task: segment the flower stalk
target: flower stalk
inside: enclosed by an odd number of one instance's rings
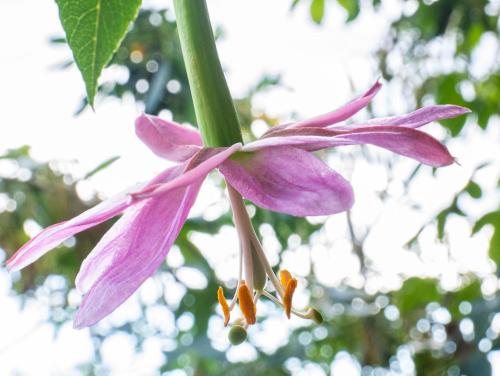
[[[236,112],[223,72],[217,52],[205,0],[174,0],[174,6],[184,62],[186,68],[197,120],[203,142],[206,147],[226,147],[242,141],[241,132]]]

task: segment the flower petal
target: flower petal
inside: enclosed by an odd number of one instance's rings
[[[337,109],[328,113],[305,120],[294,123],[274,127],[264,134],[266,136],[272,134],[277,131],[284,129],[290,128],[313,127],[326,127],[345,120],[351,117],[368,105],[381,88],[381,83],[377,81],[371,88],[362,95],[358,97]]]
[[[291,147],[268,148],[252,153],[241,152],[226,160],[219,168],[229,183],[243,196],[261,207],[296,216],[317,215],[326,215],[341,212],[349,209],[353,203],[353,193],[349,182],[310,153],[303,150]]]
[[[16,271],[21,269],[35,261],[46,253],[60,244],[65,240],[78,233],[103,222],[121,213],[129,206],[127,194],[123,193],[102,202],[92,208],[69,220],[52,225],[43,230],[20,248],[6,263],[7,268],[12,271]]]
[[[364,128],[341,137],[345,141],[351,142],[354,144],[372,144],[384,148],[401,155],[412,158],[422,163],[437,167],[453,164],[455,160],[446,147],[436,139],[428,134],[415,129],[409,128],[389,126],[375,126],[377,127]]]
[[[82,328],[94,324],[112,312],[137,290],[140,285],[153,273],[159,268],[178,235],[195,200],[203,179],[203,177],[189,186],[178,188],[166,194],[143,202],[135,207],[116,223],[98,246],[100,256],[91,258],[84,269],[88,273],[90,266],[98,266],[99,270],[95,274],[87,274],[86,278],[80,277],[80,288],[88,292],[84,297],[74,322],[74,328]],[[104,262],[104,267],[98,264]]]
[[[120,214],[126,209],[134,204],[130,199],[130,189],[100,203],[77,216],[69,220],[52,225],[43,230],[20,248],[6,263],[7,268],[12,271],[16,271],[21,269],[30,264],[72,236],[89,228],[93,227],[114,217]],[[182,165],[169,168],[145,185],[146,188],[152,185],[156,185],[167,180],[177,169],[184,169],[187,164]]]
[[[181,186],[188,185],[195,181],[200,177],[204,177],[212,170],[217,167],[234,153],[242,148],[242,144],[238,143],[230,147],[214,148],[206,148],[199,150],[197,154],[192,157],[186,170],[183,174],[172,180],[167,182],[154,185],[151,185],[144,189],[133,193],[131,195],[133,199],[142,199],[156,196]]]
[[[200,134],[197,130],[172,122],[167,121],[152,115],[143,114],[136,119],[135,128],[137,136],[157,155],[168,160],[175,161],[185,161],[194,155],[202,146],[202,142]]]
[[[80,270],[76,278],[76,287],[81,293],[86,293],[94,283],[110,265],[120,248],[115,246],[116,239],[126,240],[122,236],[128,229],[132,220],[136,217],[138,212],[145,206],[146,201],[137,204],[134,208],[129,208],[124,214],[104,235],[98,243],[81,264]],[[175,166],[167,170],[158,177],[153,180],[151,184],[170,181],[176,178],[184,172],[188,163],[184,163],[181,165]]]
[[[443,144],[431,136],[421,131],[411,128],[395,126],[377,126],[361,127],[350,130],[325,129],[311,128],[289,129],[278,132],[271,136],[245,145],[244,151],[253,151],[276,146],[292,146],[310,151],[339,146],[359,144],[372,144],[411,158],[432,166],[445,166],[453,163],[454,159]]]
[[[417,128],[434,121],[456,117],[471,112],[469,109],[459,106],[453,105],[433,105],[425,107],[404,115],[391,117],[372,119],[362,124],[353,124],[337,127],[331,127],[331,129],[351,129],[375,125],[390,126],[397,126],[413,128]]]

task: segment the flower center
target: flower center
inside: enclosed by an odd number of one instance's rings
[[[320,312],[313,308],[303,311],[294,309],[292,303],[294,293],[298,283],[288,270],[280,270],[278,279],[265,255],[261,244],[252,225],[241,196],[237,191],[228,184],[228,190],[233,213],[234,221],[240,240],[240,267],[238,282],[234,296],[229,304],[225,298],[222,287],[218,288],[217,295],[224,317],[224,326],[228,325],[231,319],[230,314],[238,302],[242,316],[233,321],[229,336],[230,342],[235,345],[243,342],[246,338],[246,330],[248,326],[256,323],[256,303],[260,297],[264,296],[279,306],[283,308],[288,319],[293,314],[304,319],[309,319],[321,324],[323,320]],[[266,287],[268,279],[275,291],[269,291]]]

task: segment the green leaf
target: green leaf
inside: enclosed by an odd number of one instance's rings
[[[349,22],[355,19],[358,15],[360,11],[359,1],[357,0],[338,0],[338,3],[347,11],[348,15],[347,22]]]
[[[312,0],[310,8],[310,13],[312,18],[315,23],[320,24],[324,16],[325,6],[325,0]]]
[[[81,0],[77,1],[71,0],[56,0],[59,10],[60,19],[69,45],[73,53],[74,59],[82,75],[86,88],[89,103],[93,105],[94,98],[97,90],[97,81],[103,69],[108,63],[124,37],[130,24],[137,15],[141,0]]]

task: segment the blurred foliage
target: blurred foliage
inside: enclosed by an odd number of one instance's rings
[[[39,164],[29,156],[29,146],[18,149],[12,150],[1,156],[0,161],[4,170],[9,172],[0,176],[0,193],[5,209],[0,212],[0,246],[9,253],[17,249],[29,239],[27,232],[28,228],[46,227],[76,215],[84,211],[97,203],[96,198],[90,202],[83,202],[77,194],[75,184],[69,174],[65,175],[56,169],[57,163],[53,163],[54,167],[47,164]],[[94,231],[86,232],[78,236],[78,242],[74,247],[64,246],[57,252],[51,253],[37,262],[27,267],[17,285],[20,292],[34,287],[55,270],[70,280],[74,280],[80,264],[88,252],[96,243],[104,233],[104,228],[98,227]]]
[[[461,273],[461,287],[451,291],[444,291],[438,279],[401,276],[402,284],[399,289],[368,294],[364,289],[345,286],[330,288],[318,284],[314,272],[300,281],[310,292],[310,304],[321,309],[326,321],[320,325],[309,323],[291,327],[287,342],[270,352],[256,336],[249,339],[258,356],[250,362],[231,362],[210,329],[211,325],[221,325],[221,319],[215,313],[216,301],[215,292],[220,283],[210,263],[192,240],[192,233],[218,234],[223,226],[231,225],[231,215],[226,213],[210,221],[194,217],[186,223],[176,243],[183,262],[175,267],[166,267],[153,277],[157,298],[153,301],[137,297],[141,305],[141,314],[136,320],[113,325],[98,325],[92,329],[95,352],[95,361],[80,368],[83,374],[107,374],[100,356],[100,345],[114,334],[125,333],[134,339],[137,352],[143,351],[145,342],[153,337],[161,340],[165,362],[160,372],[183,368],[189,375],[288,375],[313,364],[329,374],[333,358],[346,352],[361,365],[364,375],[404,374],[433,375],[489,375],[492,371],[486,355],[492,350],[500,350],[500,298],[483,288],[493,277]],[[498,38],[498,18],[486,0],[440,0],[428,2],[401,1],[411,9],[393,21],[389,32],[376,54],[380,70],[387,80],[403,81],[419,105],[425,102],[465,104],[474,111],[469,117],[444,122],[452,136],[463,132],[465,123],[486,129],[491,118],[500,112],[500,75],[497,67],[477,75],[471,73],[476,49],[484,38]],[[151,113],[169,110],[178,121],[194,122],[194,115],[174,24],[165,12],[143,10],[111,63],[118,77],[104,82],[99,89],[99,99],[131,95]],[[28,148],[22,148],[3,155],[0,162],[10,173],[0,175],[0,245],[9,255],[28,239],[29,228],[35,224],[44,227],[77,214],[95,203],[82,201],[77,194],[78,183],[72,179],[63,163],[40,164],[30,158]],[[50,320],[58,326],[71,319],[76,306],[68,299],[79,264],[110,223],[83,233],[56,251],[45,256],[22,273],[16,284],[19,291],[42,291],[52,297]],[[420,229],[408,244],[409,250],[419,252],[419,236],[425,228],[435,227],[438,241],[447,245],[447,220],[456,216],[468,217],[473,233],[489,228],[492,232],[489,254],[493,262],[500,263],[500,204],[477,219],[469,218],[463,207],[463,200],[480,200],[484,193],[475,175],[489,165],[485,164],[476,168],[469,179],[434,217]],[[298,235],[303,245],[324,230],[322,224],[255,208],[253,222],[257,229],[269,224],[282,250],[288,249],[291,236]],[[329,10],[339,6],[346,11],[346,22],[356,22],[364,7],[383,7],[385,0],[293,0],[292,7],[308,4],[313,22],[324,24]],[[250,124],[257,119],[273,126],[278,120],[252,108],[253,95],[280,83],[279,77],[264,77],[245,97],[235,100],[246,139],[254,138]],[[366,281],[369,276],[377,273],[366,259],[364,248],[365,236],[359,238],[352,230],[353,253],[360,259],[360,272]],[[204,287],[193,286],[180,276],[185,269],[199,273],[206,283]],[[178,323],[174,329],[167,331],[152,318],[153,309]],[[284,317],[282,312],[262,299],[268,317]],[[167,291],[175,286],[184,292],[179,299],[166,299]],[[114,162],[112,158],[88,173],[87,178]],[[442,68],[439,62],[445,52],[450,54],[451,63]],[[257,323],[257,333],[266,327],[267,317]],[[429,63],[438,67],[438,71],[429,71]],[[66,283],[54,283],[61,275]],[[409,186],[418,169],[404,185]],[[452,52],[443,46],[451,42]],[[234,281],[228,281],[228,288],[234,287]],[[183,319],[190,325],[178,325]]]
[[[491,114],[500,113],[500,76],[498,70],[498,61],[480,73],[477,68],[479,63],[477,53],[481,43],[490,38],[498,40],[499,32],[499,13],[494,10],[492,2],[487,0],[440,0],[427,5],[421,3],[413,14],[402,17],[393,24],[393,32],[379,52],[381,70],[388,79],[398,75],[398,70],[392,69],[388,60],[396,49],[404,58],[403,64],[410,64],[407,74],[411,71],[418,78],[403,77],[407,81],[413,81],[415,91],[417,95],[417,104],[421,105],[426,97],[433,97],[436,103],[452,103],[469,107],[476,116],[475,122],[483,129],[487,127]],[[445,122],[452,135],[459,134],[465,123],[466,117]],[[438,60],[450,60],[435,72],[429,69],[429,62],[433,62],[438,66]],[[442,45],[443,52],[437,55],[432,53],[432,46],[438,43]],[[447,56],[445,44],[450,44],[453,52],[452,57]]]
[[[422,106],[430,98],[437,103],[452,103],[470,108],[475,116],[474,122],[485,130],[492,114],[500,114],[500,77],[499,68],[500,56],[497,43],[494,61],[492,67],[478,67],[478,47],[488,39],[499,41],[499,9],[493,0],[443,0],[429,1],[401,0],[400,4],[403,11],[399,18],[393,21],[389,33],[379,46],[376,54],[380,72],[389,81],[395,78],[402,80],[410,95],[417,98],[416,107]],[[310,3],[310,18],[317,23],[324,23],[326,4],[336,7],[341,6],[347,13],[346,22],[356,21],[363,3],[369,5],[376,10],[390,1],[372,0],[364,2],[360,0],[292,0],[292,9],[303,3]],[[459,117],[442,122],[454,136],[459,135],[468,117]]]
[[[335,2],[347,13],[346,22],[350,22],[356,19],[360,13],[361,5],[361,1],[357,0],[305,0],[293,0],[291,5],[292,9],[301,3],[305,2],[309,2],[309,7],[311,18],[314,22],[318,24],[322,24],[325,17],[326,7],[326,3],[331,3]],[[373,5],[378,6],[381,0],[373,0]]]

